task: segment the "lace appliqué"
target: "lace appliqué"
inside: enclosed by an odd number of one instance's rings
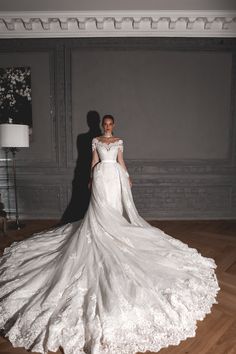
[[[117,163],[105,169],[97,167],[92,190],[91,203],[82,222],[76,221],[48,231],[43,231],[26,240],[14,243],[4,251],[3,257],[0,257],[0,326],[14,346],[19,346],[43,354],[58,351],[60,343],[65,354],[132,354],[149,351],[156,352],[170,345],[178,345],[182,340],[195,336],[197,326],[196,321],[204,318],[216,301],[216,293],[220,290],[214,270],[216,266],[214,259],[203,257],[198,251],[151,225],[140,216],[135,206],[130,187],[121,165]],[[127,215],[127,220],[121,214],[117,203],[117,211],[109,205],[111,199],[107,199],[105,183],[101,183],[106,174],[113,183],[113,167],[119,174],[118,184],[111,184],[114,191],[121,190],[122,204]],[[122,146],[121,140],[108,144],[100,142],[95,138],[93,142],[96,149],[97,142],[104,158],[108,155],[105,145],[115,146],[109,153],[109,159],[117,154],[118,147]]]
[[[118,146],[118,147],[123,153],[124,149],[123,140],[121,139],[115,141],[110,143],[106,143],[101,141],[96,138],[93,138],[92,143],[92,151],[94,151],[96,149],[97,145],[103,146],[108,150],[110,150],[112,146]]]
[[[96,144],[97,140],[98,139],[94,138],[92,140],[92,150],[93,152],[96,148]]]

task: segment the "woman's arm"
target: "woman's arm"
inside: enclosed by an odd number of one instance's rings
[[[92,179],[93,169],[93,168],[99,161],[100,160],[96,149],[94,149],[92,153],[92,158],[91,165],[90,176]]]
[[[90,173],[90,179],[88,184],[88,188],[90,188],[92,183],[93,173],[93,169],[94,167],[99,161],[100,160],[98,155],[94,141],[93,140],[92,147],[92,157]]]
[[[132,182],[127,169],[124,161],[123,154],[123,142],[121,146],[119,146],[118,150],[117,159],[120,164],[123,168],[124,169],[127,176],[129,178],[130,186],[132,186]]]

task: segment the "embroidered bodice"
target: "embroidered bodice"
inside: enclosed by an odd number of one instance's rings
[[[95,137],[92,141],[92,151],[97,150],[99,156],[101,161],[107,160],[111,160],[116,161],[119,148],[123,153],[123,140],[121,139],[119,139],[115,141],[110,143],[106,143],[101,141]]]

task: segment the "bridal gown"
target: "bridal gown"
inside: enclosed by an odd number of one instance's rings
[[[139,214],[134,203],[128,178],[124,168],[117,160],[118,149],[123,152],[125,142],[121,139],[108,144],[93,137],[92,150],[97,149],[100,160],[94,167],[90,204],[83,219],[34,234],[30,238],[14,243],[5,249],[0,262],[0,323],[4,336],[9,338],[14,347],[24,347],[32,351],[45,354],[49,351],[57,351],[61,346],[66,354],[90,353],[95,354],[130,354],[149,350],[157,352],[162,348],[178,344],[183,340],[196,335],[197,320],[202,320],[211,310],[220,289],[214,269],[217,267],[214,259],[204,257],[195,249],[169,235],[145,221]]]

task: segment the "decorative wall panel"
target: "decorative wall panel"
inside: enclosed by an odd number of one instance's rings
[[[33,131],[33,138],[30,148],[17,154],[17,179],[19,187],[19,205],[21,218],[60,218],[65,211],[68,205],[81,210],[85,210],[89,197],[86,182],[91,160],[91,137],[99,134],[99,118],[109,110],[117,119],[116,134],[122,136],[125,141],[124,155],[128,169],[133,180],[133,196],[139,212],[146,218],[167,219],[228,219],[236,217],[236,129],[235,121],[236,91],[236,39],[228,38],[92,38],[61,39],[6,39],[0,41],[0,65],[13,65],[26,64],[32,66]],[[9,161],[8,177],[3,152],[0,167],[0,191],[7,210],[14,212],[14,200],[12,192],[12,174]],[[113,65],[121,80],[120,85],[106,86],[111,78],[106,76],[106,70],[102,71],[102,66]],[[181,91],[190,93],[182,103],[174,99],[181,96]],[[137,61],[130,72],[126,66],[134,60],[136,55]],[[207,83],[199,77],[204,72],[208,79]],[[89,124],[95,119],[94,130],[90,131]],[[171,104],[175,106],[175,114],[171,113]],[[10,186],[11,192],[8,199],[7,189]],[[182,75],[176,72],[177,68],[182,69]],[[171,64],[175,65],[175,70],[170,70]],[[157,103],[160,91],[162,99]],[[158,113],[154,118],[154,112],[158,108]],[[127,86],[130,92],[123,92]],[[154,133],[150,142],[148,136]],[[156,72],[153,60],[157,63]],[[143,62],[143,71],[139,68]],[[135,104],[140,106],[135,111]],[[96,67],[94,59],[98,59]],[[139,69],[135,75],[135,67]]]

